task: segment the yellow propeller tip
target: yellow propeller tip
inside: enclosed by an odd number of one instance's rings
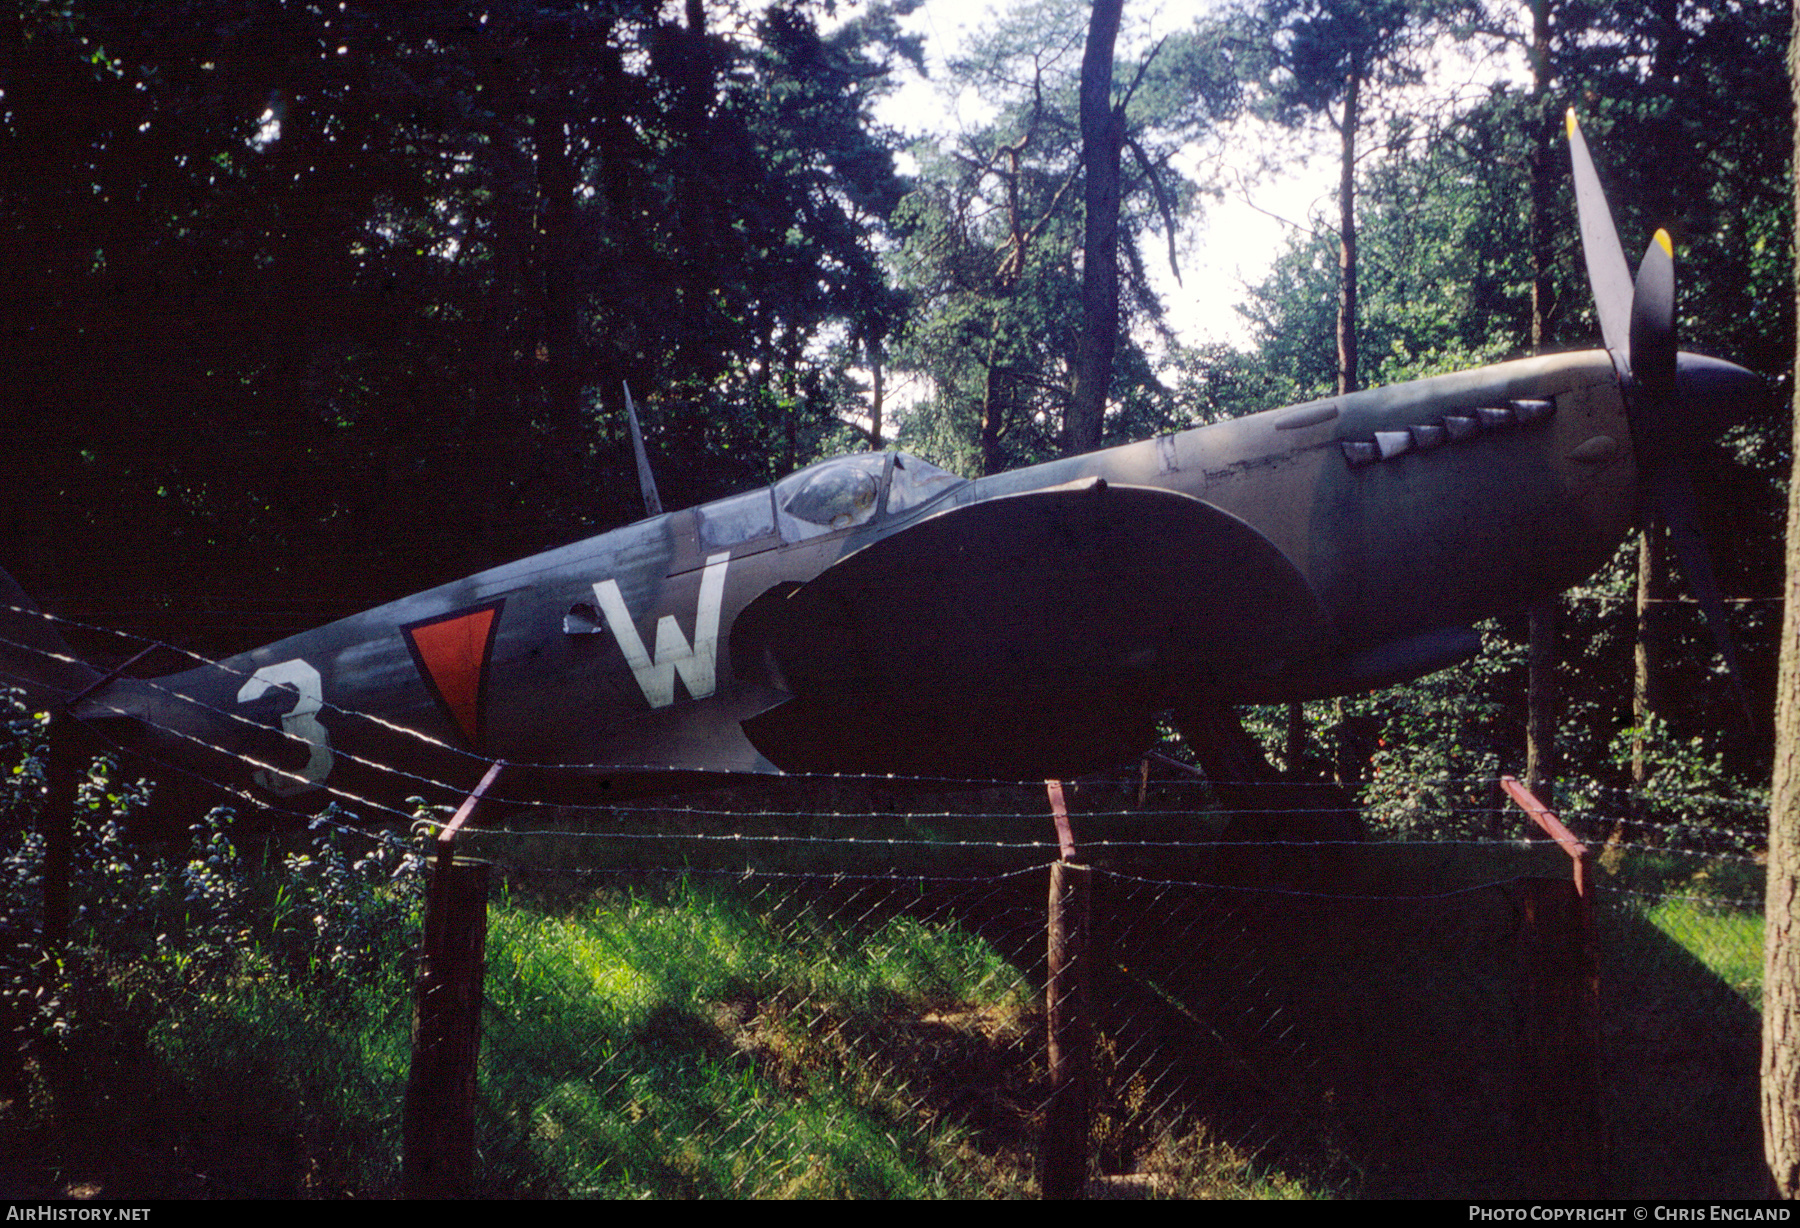
[[[1673,256],[1672,243],[1671,237],[1665,229],[1659,228],[1656,232],[1654,238],[1656,242],[1664,251],[1666,255]]]
[[[1578,123],[1575,108],[1571,107],[1567,109],[1566,120],[1567,133],[1570,138],[1574,137],[1578,129]]]

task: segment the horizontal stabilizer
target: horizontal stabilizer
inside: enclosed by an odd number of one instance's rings
[[[37,711],[56,709],[99,679],[102,675],[78,659],[56,630],[50,618],[41,612],[8,573],[0,569],[0,687],[22,688],[28,706]]]

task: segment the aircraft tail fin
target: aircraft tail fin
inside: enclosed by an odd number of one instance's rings
[[[43,614],[8,573],[0,568],[0,687],[15,687],[24,690],[28,706],[35,710],[45,710],[62,704],[100,679],[101,674],[79,659],[57,631],[49,617]]]

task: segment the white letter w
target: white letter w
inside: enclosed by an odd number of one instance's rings
[[[716,689],[717,643],[723,592],[729,553],[719,553],[707,558],[700,585],[694,639],[691,647],[673,615],[662,615],[657,624],[654,661],[650,656],[623,599],[619,585],[613,578],[593,584],[599,607],[621,651],[652,708],[668,706],[674,702],[674,677],[677,671],[693,699],[709,697]]]

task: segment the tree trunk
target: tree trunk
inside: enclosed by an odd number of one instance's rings
[[[1083,142],[1085,221],[1082,301],[1083,321],[1065,430],[1065,452],[1072,455],[1100,447],[1105,402],[1112,376],[1119,326],[1117,249],[1125,120],[1122,110],[1114,108],[1111,98],[1113,55],[1124,0],[1094,0],[1081,72],[1080,119]]]
[[[1341,154],[1339,199],[1340,221],[1340,288],[1337,322],[1337,392],[1342,396],[1359,388],[1357,320],[1358,304],[1357,233],[1355,215],[1355,160],[1362,64],[1353,52],[1345,86],[1344,112],[1340,128]]]
[[[1787,529],[1785,599],[1779,669],[1766,893],[1762,1089],[1765,1156],[1775,1193],[1786,1198],[1800,1197],[1800,909],[1796,908],[1796,879],[1800,872],[1800,474],[1790,478]],[[1800,4],[1794,8],[1795,35],[1789,50],[1790,79],[1796,98],[1800,101]],[[1800,443],[1800,384],[1796,387],[1796,440]],[[1796,193],[1800,198],[1800,163],[1796,164]]]
[[[995,331],[990,341],[984,372],[984,383],[980,438],[983,476],[1000,472],[1004,467],[1004,455],[1001,448],[1000,437],[1005,425],[1006,408],[1004,378],[999,368],[1001,347],[999,337],[1000,321],[996,310]]]
[[[1554,233],[1550,205],[1563,170],[1562,163],[1553,158],[1554,130],[1549,97],[1551,74],[1550,47],[1550,0],[1531,0],[1532,27],[1531,58],[1533,79],[1528,123],[1533,127],[1529,135],[1530,212],[1529,221],[1532,265],[1531,317],[1531,344],[1534,353],[1539,352],[1552,340],[1550,317],[1553,288],[1552,273]]]
[[[1529,222],[1533,276],[1531,332],[1532,351],[1539,352],[1553,340],[1549,317],[1553,253],[1550,205],[1561,166],[1552,159],[1552,130],[1547,116],[1550,75],[1550,0],[1532,0],[1532,106],[1529,112]],[[1547,598],[1532,607],[1529,623],[1526,768],[1527,788],[1549,804],[1556,771],[1556,627],[1559,598]]]
[[[1340,288],[1336,326],[1337,368],[1337,393],[1341,396],[1359,390],[1357,232],[1355,214],[1355,185],[1356,135],[1360,117],[1361,62],[1354,52],[1345,82],[1344,110],[1340,127],[1341,151],[1339,197],[1340,227]],[[1295,703],[1288,706],[1288,745],[1289,771],[1295,770],[1304,744],[1305,727],[1302,705]],[[1340,723],[1337,759],[1340,778],[1344,759]]]
[[[872,380],[870,411],[870,449],[878,451],[885,446],[883,438],[884,360],[884,349],[879,339],[870,339],[866,344],[868,360],[871,368]]]
[[[1632,779],[1633,796],[1630,811],[1633,823],[1640,826],[1646,817],[1643,796],[1649,775],[1647,729],[1660,707],[1659,681],[1661,658],[1658,605],[1665,595],[1666,568],[1660,520],[1648,514],[1640,535],[1636,605],[1636,642],[1634,656]],[[1642,830],[1629,833],[1641,837]]]
[[[1555,642],[1560,597],[1551,596],[1534,603],[1530,612],[1529,662],[1526,778],[1528,789],[1548,806],[1554,807],[1553,792],[1557,772],[1555,711],[1557,700]]]

